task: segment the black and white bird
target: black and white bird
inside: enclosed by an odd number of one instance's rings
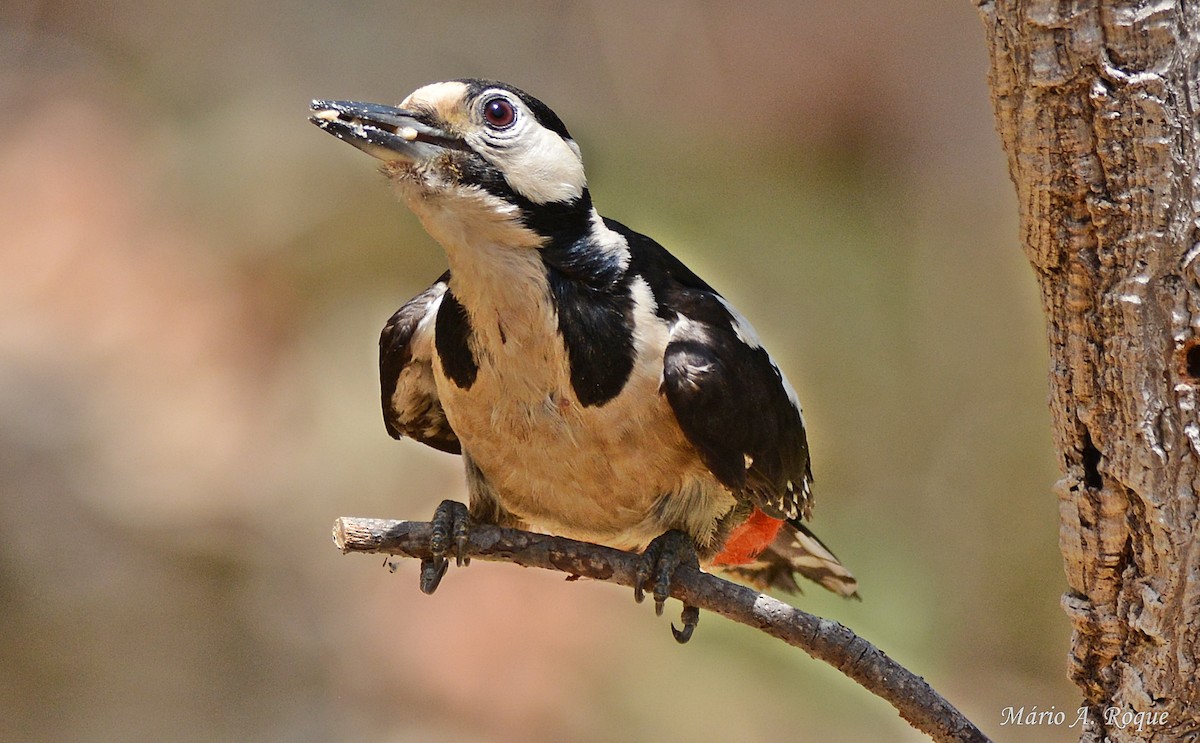
[[[434,558],[422,566],[421,589],[431,594],[447,568],[445,553],[454,547],[459,561],[471,521],[508,525],[643,552],[641,576],[652,587],[660,613],[675,566],[697,560],[760,587],[796,591],[796,573],[844,596],[856,596],[856,579],[806,527],[812,504],[809,448],[797,395],[746,319],[722,296],[655,241],[599,214],[592,204],[579,147],[557,115],[542,102],[509,84],[467,78],[423,86],[395,107],[347,101],[313,100],[311,122],[383,162],[382,171],[448,257],[449,270],[392,316],[379,339],[383,413],[388,433],[463,456],[470,506],[446,500],[435,514]],[[689,638],[699,613],[686,606],[680,642]]]

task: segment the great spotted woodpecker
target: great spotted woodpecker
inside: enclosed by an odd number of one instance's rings
[[[844,596],[856,596],[856,579],[806,527],[812,504],[809,448],[797,395],[748,322],[724,298],[655,241],[599,214],[592,205],[579,148],[556,113],[534,97],[503,82],[465,79],[422,86],[397,106],[317,99],[311,105],[313,124],[384,162],[381,169],[447,256],[450,269],[393,315],[379,339],[383,413],[388,433],[463,456],[470,506],[446,500],[434,514],[433,558],[421,567],[421,588],[431,594],[446,571],[452,544],[459,564],[471,521],[529,528],[643,553],[636,598],[649,583],[660,614],[676,567],[687,562],[716,568],[760,587],[797,591],[796,573]],[[677,639],[685,643],[699,618],[695,607],[686,607]]]

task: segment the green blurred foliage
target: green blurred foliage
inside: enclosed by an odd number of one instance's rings
[[[993,734],[1005,706],[1076,707],[1064,670],[1069,627],[1057,604],[1062,590],[1039,298],[1017,242],[1014,202],[987,100],[984,44],[971,6],[928,0],[851,7],[838,2],[690,3],[232,3],[161,4],[132,0],[117,3],[31,2],[0,8],[0,225],[0,667],[0,740],[333,741],[920,740],[889,708],[829,668],[752,631],[706,615],[693,643],[681,650],[653,614],[619,590],[488,564],[453,573],[434,599],[419,594],[412,564],[391,575],[371,559],[338,557],[326,535],[336,515],[426,518],[437,500],[464,495],[457,459],[387,437],[378,416],[374,342],[385,318],[444,268],[443,254],[391,196],[369,160],[307,124],[306,103],[313,96],[395,101],[423,83],[467,75],[506,79],[547,100],[583,145],[593,194],[602,212],[660,240],[718,287],[751,318],[802,394],[815,452],[817,529],[862,580],[862,604],[813,590],[795,600],[804,608],[845,622],[930,681]],[[1067,740],[1070,730],[1022,729],[1021,740]]]

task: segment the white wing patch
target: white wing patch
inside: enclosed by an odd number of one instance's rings
[[[718,300],[731,316],[731,326],[738,339],[751,348],[762,348],[762,342],[756,331],[745,316],[723,297],[718,296]],[[768,354],[771,365],[779,376],[781,383],[790,402],[800,414],[803,422],[803,414],[797,393],[792,385],[773,358]]]
[[[724,298],[718,295],[717,299],[731,316],[731,326],[738,339],[751,348],[758,348],[763,345],[756,331],[745,316]]]

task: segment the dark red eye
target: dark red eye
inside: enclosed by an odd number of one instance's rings
[[[511,102],[501,97],[496,97],[484,104],[484,118],[489,125],[497,129],[502,129],[512,125],[516,117],[516,112]]]

